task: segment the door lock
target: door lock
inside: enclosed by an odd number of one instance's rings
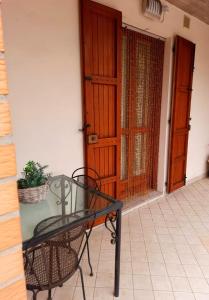
[[[88,144],[94,144],[98,142],[98,135],[96,134],[91,134],[89,135],[88,136]]]

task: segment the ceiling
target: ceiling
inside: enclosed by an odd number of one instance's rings
[[[195,17],[208,24],[209,26],[209,0],[167,0],[168,2],[172,4]]]

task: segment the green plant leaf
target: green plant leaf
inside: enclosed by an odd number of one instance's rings
[[[48,167],[47,165],[43,166],[40,163],[32,161],[28,161],[25,166],[22,173],[23,174],[23,178],[20,178],[18,181],[18,188],[27,188],[40,186],[46,183],[50,174],[51,173],[45,173],[45,169]]]

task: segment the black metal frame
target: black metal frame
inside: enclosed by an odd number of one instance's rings
[[[54,230],[50,232],[45,233],[40,236],[34,236],[30,239],[23,241],[23,250],[27,250],[30,247],[35,246],[58,233],[64,232],[67,229],[73,228],[78,225],[79,225],[85,221],[91,221],[95,218],[100,218],[98,217],[106,216],[106,220],[105,225],[111,233],[112,238],[110,242],[115,244],[115,273],[114,292],[114,296],[117,297],[119,296],[120,269],[120,263],[121,241],[121,215],[123,203],[120,201],[113,198],[112,197],[101,192],[90,188],[75,180],[64,175],[54,176],[54,179],[62,177],[62,179],[75,184],[84,189],[89,193],[91,193],[107,200],[111,204],[105,208],[99,210],[94,213],[90,214],[72,222],[72,223],[64,225],[60,228]],[[110,230],[108,223],[108,219],[109,220],[113,230]]]

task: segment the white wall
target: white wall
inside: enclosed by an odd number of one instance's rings
[[[27,160],[32,159],[49,165],[51,170],[55,173],[71,174],[72,169],[83,165],[83,158],[82,135],[78,130],[82,125],[81,118],[81,92],[80,69],[79,23],[78,17],[79,13],[78,6],[78,1],[66,0],[5,0],[2,5],[5,41],[5,46],[8,51],[6,58],[7,59],[9,83],[15,141],[17,150],[17,163],[19,173]]]
[[[83,146],[82,135],[78,130],[82,123],[82,115],[80,69],[79,22],[78,0],[3,0],[3,16],[9,81],[15,140],[17,148],[17,158],[18,170],[20,171],[27,160],[32,159],[49,164],[51,170],[55,173],[63,173],[70,174],[73,169],[83,164]],[[208,82],[209,74],[209,26],[192,17],[190,30],[183,28],[183,12],[169,4],[170,10],[163,23],[149,20],[142,16],[140,8],[140,0],[99,0],[99,2],[123,11],[123,22],[136,26],[167,38],[164,71],[164,76],[160,146],[159,190],[162,190],[165,182],[167,145],[167,123],[169,110],[170,96],[171,63],[172,57],[171,49],[173,36],[178,34],[196,43],[196,52],[195,67],[191,113],[192,121],[192,128],[189,138],[188,163],[187,172],[188,179],[202,175],[206,168],[206,161],[209,151],[209,134],[208,125],[209,103],[209,86]]]

